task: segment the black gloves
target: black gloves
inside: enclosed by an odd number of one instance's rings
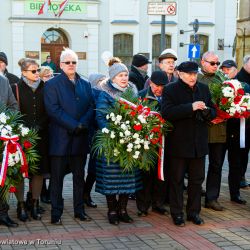
[[[77,136],[81,135],[89,133],[88,132],[87,126],[86,128],[83,124],[79,124],[73,131],[68,131],[68,134],[71,136]]]
[[[208,106],[206,109],[202,110],[197,110],[196,113],[196,120],[200,121],[201,122],[209,122],[211,119],[211,110]]]
[[[88,131],[87,127],[83,126],[85,125],[80,124],[76,127],[78,128],[75,128],[74,133],[74,135],[79,135],[86,134]]]

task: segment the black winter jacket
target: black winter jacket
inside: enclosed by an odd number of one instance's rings
[[[202,120],[198,119],[198,112],[193,110],[192,103],[196,101],[201,101],[205,102],[206,106],[210,108],[208,121],[216,117],[216,111],[212,102],[208,86],[199,82],[197,82],[193,89],[192,89],[180,79],[178,81],[167,85],[164,88],[162,96],[162,117],[173,124],[173,130],[167,135],[166,142],[166,152],[173,157],[184,158],[196,158],[205,156],[208,152],[208,127],[206,119]]]

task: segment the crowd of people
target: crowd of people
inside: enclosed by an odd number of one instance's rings
[[[71,172],[73,180],[73,198],[74,218],[83,221],[90,221],[91,217],[86,214],[84,206],[97,207],[90,194],[95,182],[95,191],[105,195],[108,209],[107,216],[110,224],[117,225],[121,222],[132,223],[133,219],[127,212],[129,196],[135,194],[138,216],[147,216],[151,206],[153,211],[163,215],[168,212],[165,205],[169,203],[171,216],[176,226],[185,226],[183,192],[187,189],[186,219],[200,226],[205,222],[200,216],[201,207],[202,185],[205,179],[205,161],[208,154],[208,166],[205,195],[205,207],[217,211],[225,210],[219,201],[223,162],[227,152],[229,167],[228,183],[231,201],[241,205],[246,204],[246,200],[240,195],[240,188],[248,186],[245,176],[247,169],[250,144],[250,128],[249,119],[245,120],[245,148],[240,147],[240,120],[235,118],[216,124],[210,123],[216,116],[216,109],[212,99],[209,87],[214,81],[221,85],[225,79],[237,79],[244,83],[244,90],[250,94],[250,55],[244,56],[242,68],[238,71],[236,63],[232,60],[225,60],[220,67],[219,56],[211,51],[204,52],[199,65],[191,60],[177,64],[178,56],[173,49],[167,48],[160,54],[158,63],[159,69],[147,75],[149,59],[142,54],[134,54],[130,70],[117,58],[110,58],[107,75],[91,73],[87,82],[77,73],[78,55],[70,49],[63,50],[60,57],[61,73],[53,78],[54,67],[51,62],[51,57],[47,55],[47,62],[40,68],[36,60],[24,58],[19,61],[21,78],[7,72],[8,60],[5,52],[0,52],[0,103],[11,109],[19,110],[23,115],[23,121],[26,126],[37,130],[40,138],[36,146],[40,159],[37,173],[29,177],[29,188],[25,201],[24,181],[18,185],[16,194],[17,204],[17,218],[25,223],[30,217],[36,220],[40,220],[44,211],[39,202],[51,203],[51,224],[61,225],[64,207],[64,201],[62,193],[64,176]],[[109,126],[105,112],[115,105],[115,101],[129,88],[133,96],[146,98],[153,103],[164,119],[168,120],[173,126],[172,130],[166,134],[164,165],[164,181],[158,179],[156,167],[146,171],[135,170],[130,172],[123,172],[118,162],[108,161],[104,156],[98,157],[91,149],[95,132]],[[8,202],[0,198],[0,224],[10,227],[16,227],[19,225],[8,216]],[[86,162],[88,167],[87,176],[85,179],[85,168]],[[184,185],[186,177],[188,184]],[[217,74],[218,70],[224,73]]]

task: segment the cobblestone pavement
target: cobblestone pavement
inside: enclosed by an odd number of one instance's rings
[[[45,204],[41,204],[47,209],[41,221],[36,221],[32,220],[25,223],[19,222],[19,228],[7,228],[0,225],[0,249],[89,249],[93,250],[98,249],[203,249],[250,249],[250,189],[246,189],[242,190],[242,196],[248,200],[248,204],[244,206],[235,204],[229,201],[229,195],[227,183],[227,164],[226,162],[223,171],[223,179],[220,202],[227,210],[220,212],[216,212],[212,210],[204,208],[204,199],[203,197],[201,216],[205,221],[205,225],[201,226],[195,226],[191,222],[187,222],[185,227],[181,228],[174,226],[169,215],[159,215],[151,211],[148,217],[144,218],[137,217],[136,210],[135,201],[129,201],[128,210],[129,214],[134,218],[134,223],[130,224],[120,223],[118,227],[110,225],[107,220],[107,210],[105,200],[103,196],[94,192],[92,194],[93,200],[98,204],[98,208],[86,208],[86,212],[94,219],[90,222],[81,222],[73,218],[72,197],[72,184],[70,174],[65,178],[64,191],[65,206],[64,213],[62,218],[63,222],[63,226],[55,226],[50,223],[50,206]],[[16,214],[15,210],[16,202],[15,198],[11,196],[10,203],[11,208],[10,213],[11,217],[16,220]]]

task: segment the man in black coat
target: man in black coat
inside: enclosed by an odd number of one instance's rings
[[[154,211],[161,214],[164,214],[168,211],[163,207],[166,197],[166,182],[158,179],[157,172],[157,163],[155,167],[156,168],[145,171],[141,173],[143,185],[143,189],[136,192],[136,202],[138,210],[138,216],[146,216],[148,213],[148,208],[152,205],[153,212]],[[146,89],[139,92],[139,96],[143,98],[147,98],[149,102],[155,103],[157,109],[161,110],[161,100],[162,92],[164,87],[167,83],[167,77],[164,71],[156,71],[151,74],[150,80],[150,86]]]
[[[151,63],[148,59],[147,57],[142,54],[137,54],[133,56],[132,62],[131,69],[129,72],[129,81],[130,81],[135,84],[138,90],[138,91],[142,90],[147,79],[149,78],[147,74],[148,66],[149,63]]]
[[[10,85],[14,85],[15,83],[19,82],[20,79],[15,75],[11,73],[9,73],[7,69],[8,61],[6,54],[4,52],[0,52],[0,71],[9,81]]]
[[[188,197],[186,210],[187,214],[187,219],[198,225],[204,224],[203,219],[199,215],[201,208],[201,189],[205,174],[205,156],[208,152],[208,139],[207,122],[216,117],[216,112],[212,102],[208,86],[197,81],[198,63],[186,61],[180,64],[177,69],[179,72],[180,79],[176,82],[169,84],[164,88],[162,98],[162,117],[173,124],[173,130],[168,135],[166,139],[166,152],[170,162],[170,210],[175,225],[184,227],[185,223],[183,216],[183,186],[184,176],[187,171],[188,175]]]

